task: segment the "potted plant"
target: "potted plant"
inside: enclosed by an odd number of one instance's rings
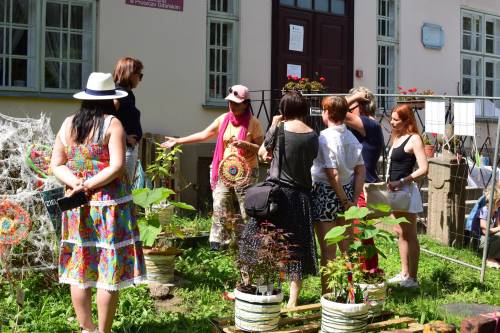
[[[423,135],[422,133],[422,138],[424,145],[424,151],[427,158],[430,158],[434,157],[435,151],[435,146],[432,141],[428,134],[424,133]],[[436,137],[437,134],[433,133],[432,132],[432,136],[435,137]]]
[[[237,265],[240,270],[242,280],[236,287],[234,292],[235,300],[235,324],[237,328],[247,331],[258,332],[273,330],[278,326],[280,314],[280,306],[283,299],[283,294],[281,290],[281,282],[284,275],[284,266],[290,258],[286,236],[281,229],[277,229],[270,223],[262,222],[259,227],[259,231],[253,237],[251,241],[258,245],[254,255],[245,255],[240,252],[237,261]]]
[[[366,327],[370,306],[374,307],[370,315],[379,315],[385,301],[386,288],[384,274],[382,270],[365,271],[360,258],[371,258],[376,252],[385,258],[384,254],[375,245],[363,244],[363,240],[372,238],[377,239],[383,238],[392,239],[393,235],[387,231],[377,228],[377,224],[384,223],[393,225],[406,222],[405,218],[393,218],[389,216],[390,207],[382,204],[370,205],[370,208],[352,206],[344,214],[340,214],[346,221],[345,225],[332,228],[324,237],[328,245],[335,244],[349,237],[348,232],[351,228],[356,227],[358,232],[346,253],[329,262],[326,266],[321,268],[321,272],[327,277],[331,293],[323,295],[321,299],[322,311],[322,332],[361,331]],[[376,211],[387,215],[373,219],[369,217]]]
[[[155,142],[156,147],[155,150],[155,158],[154,162],[148,165],[145,172],[149,176],[154,187],[162,187],[173,188],[172,175],[174,171],[175,165],[178,159],[178,155],[182,152],[181,146],[176,145],[170,149],[168,148],[161,147],[161,145]],[[174,212],[174,206],[163,201],[156,204],[161,207],[154,207],[157,208],[162,208],[157,210],[159,213],[159,217],[160,223],[165,225],[169,224]]]
[[[133,191],[133,200],[135,204],[143,208],[143,212],[139,212],[138,225],[140,233],[140,238],[144,247],[144,254],[146,266],[148,282],[169,283],[173,281],[174,275],[174,263],[175,255],[179,254],[180,250],[174,247],[169,246],[165,234],[181,234],[181,230],[179,230],[173,225],[160,223],[159,216],[163,207],[161,203],[166,203],[171,206],[189,210],[196,210],[190,205],[168,199],[176,192],[170,189],[161,187],[153,189],[146,188],[142,189],[137,189]]]
[[[431,89],[427,89],[420,91],[415,87],[407,89],[401,86],[398,86],[398,93],[404,96],[395,97],[398,104],[409,104],[412,108],[419,109],[423,109],[425,106],[425,99],[422,95],[430,96],[436,94]]]
[[[300,78],[297,76],[288,75],[286,84],[282,87],[282,92],[285,93],[289,91],[314,92],[321,92],[325,90],[326,79],[322,75],[316,80],[312,80],[306,77],[302,77]]]

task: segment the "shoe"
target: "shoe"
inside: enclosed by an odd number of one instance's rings
[[[419,283],[416,280],[416,279],[410,277],[406,277],[404,280],[399,283],[399,286],[405,288],[417,288],[419,287]]]
[[[221,249],[221,244],[218,242],[210,242],[210,250],[213,251],[220,251]]]
[[[488,261],[490,260],[486,261],[486,266],[490,268],[496,268],[496,269],[500,268],[500,264],[498,262],[494,261]]]
[[[388,280],[387,279],[388,284],[399,284],[407,278],[401,273],[398,274],[392,278]]]

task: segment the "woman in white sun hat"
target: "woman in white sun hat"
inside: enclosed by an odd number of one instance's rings
[[[62,230],[59,263],[59,282],[70,284],[72,301],[82,332],[110,333],[118,301],[118,290],[142,281],[145,274],[144,260],[136,220],[134,215],[132,198],[125,174],[125,132],[119,120],[112,116],[115,111],[113,100],[124,97],[127,93],[116,89],[111,73],[91,73],[86,88],[73,96],[81,101],[81,106],[76,114],[65,119],[57,135],[52,155],[51,166],[55,177],[66,186],[68,197],[80,192],[85,192],[88,203],[76,208],[67,210],[62,213]],[[91,308],[91,287],[97,288],[98,329],[93,322]]]
[[[213,138],[217,138],[212,164],[211,175],[211,185],[213,192],[213,215],[209,241],[212,250],[216,251],[220,249],[221,245],[226,244],[229,238],[225,228],[229,217],[233,214],[238,214],[246,221],[246,214],[244,208],[244,198],[247,188],[258,180],[258,166],[257,153],[264,138],[263,130],[258,119],[252,115],[248,88],[242,85],[235,85],[230,88],[228,94],[225,99],[229,102],[229,111],[220,116],[202,131],[182,138],[167,137],[162,146],[170,148],[177,144],[184,144],[202,142]],[[231,173],[239,168],[249,168],[249,181],[233,186],[228,185],[220,176],[231,178]],[[227,172],[219,165],[232,154],[236,154],[244,160],[239,167],[237,163]],[[239,209],[234,209],[232,202],[239,202]]]

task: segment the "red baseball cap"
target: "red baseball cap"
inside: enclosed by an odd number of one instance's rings
[[[235,85],[229,88],[229,94],[225,97],[225,101],[226,100],[232,101],[239,104],[249,99],[249,91],[247,87],[242,85]]]

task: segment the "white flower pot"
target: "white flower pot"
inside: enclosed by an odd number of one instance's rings
[[[370,303],[369,315],[374,317],[380,315],[382,312],[383,307],[385,303],[386,294],[387,286],[385,282],[378,284],[364,284],[360,283],[358,284],[362,291],[366,291],[366,296],[367,294],[369,305]]]
[[[322,315],[321,318],[321,332],[326,333],[336,333],[359,332],[365,332],[367,324],[367,320],[369,305],[364,303],[358,304],[351,304],[339,303],[328,300],[327,298],[330,294],[322,295],[321,302]]]
[[[279,322],[281,305],[283,298],[283,294],[281,293],[269,296],[257,295],[244,293],[236,289],[234,290],[235,300],[235,324],[238,329],[250,332],[260,332],[269,331],[277,328]]]

